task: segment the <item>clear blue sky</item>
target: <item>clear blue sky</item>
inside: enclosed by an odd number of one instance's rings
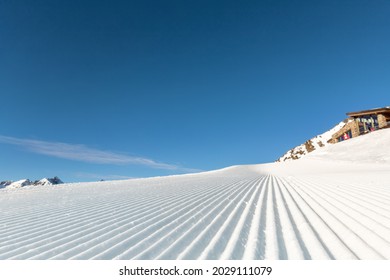
[[[18,1],[0,1],[0,180],[58,176],[67,182],[177,174],[200,170],[211,170],[233,165],[272,162],[289,149],[330,128],[344,118],[346,112],[390,105],[390,1],[380,0],[273,1],[187,0],[89,1],[22,0]]]

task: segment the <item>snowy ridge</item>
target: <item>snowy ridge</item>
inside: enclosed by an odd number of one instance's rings
[[[28,179],[24,179],[13,182],[11,181],[6,181],[2,184],[0,184],[0,187],[5,186],[3,187],[10,188],[19,188],[27,186],[32,185],[32,182]]]
[[[390,129],[376,132],[316,151],[299,161],[231,167],[215,171],[186,175],[94,183],[64,184],[54,188],[46,186],[36,188],[0,189],[0,259],[390,259],[390,151],[381,145],[390,141]],[[352,162],[339,155],[346,150],[357,151]],[[329,154],[334,154],[334,159],[329,160]]]
[[[31,181],[28,179],[24,179],[13,182],[11,181],[6,181],[0,182],[0,188],[10,188],[8,189],[19,188],[29,186],[40,186],[55,185],[64,183],[57,177],[53,177],[55,178],[44,178],[40,180],[35,181]]]
[[[331,145],[328,141],[331,140],[333,134],[335,133],[345,126],[350,120],[346,119],[338,124],[336,126],[322,134],[312,138],[312,139],[308,140],[304,143],[292,149],[287,152],[276,161],[281,162],[294,160],[299,159],[314,151],[326,146]]]

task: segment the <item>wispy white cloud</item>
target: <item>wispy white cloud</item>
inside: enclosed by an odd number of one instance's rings
[[[200,170],[182,167],[177,165],[159,162],[151,159],[140,157],[131,156],[124,154],[101,150],[91,148],[81,144],[71,144],[59,142],[52,142],[28,139],[23,139],[0,135],[0,143],[9,144],[22,147],[27,150],[34,153],[60,158],[77,161],[99,164],[128,165],[129,164],[142,165],[157,169],[174,170],[185,172],[195,172]]]

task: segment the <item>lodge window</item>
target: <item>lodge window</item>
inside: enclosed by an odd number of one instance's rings
[[[346,132],[337,139],[339,143],[340,142],[350,139],[351,137],[352,139],[352,134],[351,130],[349,130]]]
[[[362,116],[355,119],[357,120],[359,127],[359,133],[361,134],[366,133],[370,131],[375,130],[379,128],[379,124],[377,115],[364,115],[366,116]]]

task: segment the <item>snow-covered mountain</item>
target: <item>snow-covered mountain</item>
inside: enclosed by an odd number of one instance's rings
[[[29,186],[40,186],[55,185],[64,183],[57,177],[53,177],[55,178],[44,178],[40,180],[32,181],[28,179],[24,179],[13,182],[14,181],[6,181],[0,182],[0,188],[10,188],[8,189],[19,188]]]
[[[12,182],[5,187],[9,188],[18,188],[27,186],[32,185],[32,182],[28,179],[23,179],[21,180],[17,180],[19,181]]]
[[[38,181],[36,181],[32,184],[35,185],[43,185],[41,186],[50,185],[54,185],[61,184],[63,183],[61,179],[56,176],[57,177],[51,178],[44,178]]]
[[[276,161],[281,162],[300,159],[313,151],[332,144],[328,143],[331,139],[333,134],[340,130],[342,128],[351,120],[346,119],[329,130],[322,134],[316,136],[308,140],[304,143],[288,151]]]
[[[0,259],[234,259],[390,259],[390,149],[386,149],[390,140],[390,129],[384,129],[334,145],[329,145],[314,151],[300,160],[256,165],[234,166],[218,170],[194,174],[150,178],[61,185],[55,188],[48,186],[33,188],[0,189]]]

